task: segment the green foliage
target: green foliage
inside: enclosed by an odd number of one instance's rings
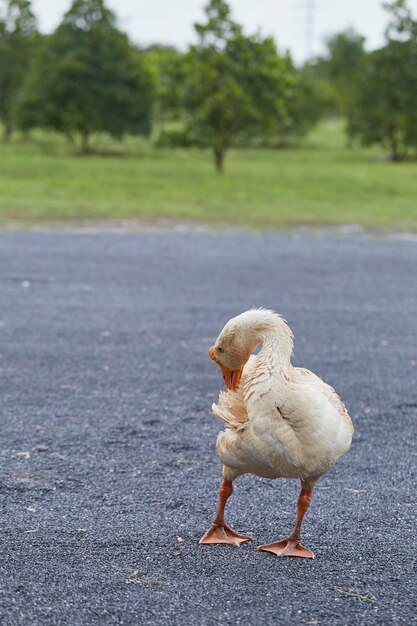
[[[317,84],[310,77],[304,68],[300,70],[296,69],[289,54],[285,58],[288,80],[288,84],[283,96],[284,101],[283,114],[272,128],[268,128],[266,133],[262,137],[262,145],[284,147],[299,141],[319,121],[323,114],[323,106]]]
[[[183,54],[171,46],[157,45],[152,45],[143,52],[142,59],[151,77],[154,88],[154,117],[160,125],[167,120],[177,119],[178,114],[178,103],[180,102],[183,87],[181,82],[183,78],[182,71]]]
[[[25,78],[36,43],[37,26],[35,18],[31,10],[31,3],[26,0],[0,0],[0,119],[4,127],[5,138],[9,139],[13,129],[12,111],[15,100]]]
[[[366,53],[364,49],[365,39],[363,36],[357,33],[350,27],[348,30],[334,35],[327,40],[328,56],[327,69],[329,78],[335,80],[341,78],[345,79],[355,74],[363,62]]]
[[[129,42],[127,37],[116,28],[114,14],[105,7],[103,0],[75,0],[55,33],[46,39],[42,50],[24,86],[17,109],[17,119],[22,128],[44,127],[64,133],[69,137],[80,136],[83,151],[88,151],[91,134],[104,131],[115,137],[119,137],[128,132],[133,134],[150,133],[150,118],[152,99],[152,89],[150,75],[142,62],[140,53]]]
[[[416,104],[417,84],[417,47],[413,41],[403,42],[391,40],[384,48],[371,54],[361,80],[358,86],[357,94],[349,118],[349,134],[353,137],[359,137],[364,145],[380,144],[390,149],[392,160],[398,160],[406,154],[408,148],[417,148],[417,108]]]
[[[366,53],[364,48],[365,38],[350,28],[345,31],[334,35],[327,40],[327,52],[325,57],[306,64],[305,71],[311,82],[321,94],[323,108],[329,113],[334,114],[345,115],[350,107],[351,99],[357,80],[366,60]]]
[[[173,65],[169,83],[182,85],[176,92],[176,100],[166,103],[174,110],[181,111],[187,134],[195,144],[209,146],[213,152],[217,169],[222,172],[225,153],[230,147],[243,139],[274,130],[287,113],[285,99],[286,90],[291,86],[291,78],[286,60],[278,55],[274,41],[270,38],[244,35],[240,26],[231,19],[229,6],[222,0],[211,0],[206,9],[207,20],[205,24],[195,24],[199,42],[190,48],[187,54]]]
[[[359,75],[364,65],[366,57],[366,53],[364,48],[365,38],[350,28],[346,31],[335,35],[328,39],[327,45],[329,54],[327,64],[327,72],[333,88],[333,94],[337,109],[341,113],[345,115],[349,109],[352,95]]]
[[[392,18],[387,30],[386,35],[388,39],[395,39],[404,37],[416,40],[417,38],[417,21],[413,20],[411,12],[407,4],[407,0],[392,0],[394,1],[384,3],[384,7],[392,14]]]
[[[389,149],[393,160],[398,160],[404,157],[409,149],[417,150],[417,108],[416,104],[417,84],[417,22],[413,21],[404,1],[399,0],[388,5],[394,17],[387,32],[389,39],[385,47],[370,54],[361,77],[359,81],[349,117],[349,135],[360,139],[364,145],[380,144]]]

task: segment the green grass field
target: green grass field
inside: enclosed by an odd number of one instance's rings
[[[233,150],[227,157],[225,175],[215,173],[209,152],[194,150],[159,150],[142,140],[127,139],[120,145],[103,140],[102,148],[108,150],[107,156],[76,156],[64,141],[52,135],[34,134],[30,141],[17,138],[10,144],[0,144],[0,224],[14,223],[23,225],[67,223],[71,221],[136,218],[150,219],[164,217],[195,220],[212,224],[219,223],[258,229],[302,225],[321,225],[359,224],[369,228],[417,231],[417,162],[392,163],[385,161],[382,151],[347,147],[342,122],[325,122],[309,136],[301,148],[281,150]]]

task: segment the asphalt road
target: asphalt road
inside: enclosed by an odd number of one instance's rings
[[[104,234],[93,235],[1,232],[0,239],[0,376],[2,536],[0,614],[1,625],[128,625],[309,624],[334,625],[411,624],[416,617],[417,594],[413,593],[415,482],[412,478],[417,408],[417,242],[335,238],[302,235]],[[227,319],[253,305],[276,308],[287,318],[295,334],[295,363],[310,368],[338,389],[354,418],[356,433],[350,453],[320,482],[304,525],[304,544],[316,551],[316,560],[281,559],[256,550],[256,545],[284,537],[292,525],[299,485],[294,481],[269,481],[246,476],[239,479],[226,517],[233,529],[254,535],[255,541],[238,549],[227,546],[198,546],[198,539],[209,526],[216,505],[220,468],[213,445],[221,425],[209,410],[221,386],[220,372],[208,358],[207,349]]]

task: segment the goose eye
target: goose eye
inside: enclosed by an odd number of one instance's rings
[[[221,347],[219,347],[217,348],[218,352],[223,353],[223,348]]]

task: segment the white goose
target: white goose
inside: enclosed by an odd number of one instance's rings
[[[292,367],[293,335],[285,320],[275,312],[263,309],[252,309],[228,321],[208,354],[221,366],[227,390],[220,393],[218,404],[213,404],[213,412],[225,422],[226,429],[218,435],[216,449],[223,466],[223,480],[220,488],[218,509],[212,525],[199,542],[203,544],[224,543],[237,545],[252,538],[234,532],[224,523],[224,511],[227,500],[232,493],[232,481],[246,472],[267,478],[299,478],[301,482],[296,525],[287,539],[258,548],[278,555],[314,558],[314,553],[300,544],[300,535],[302,520],[310,504],[314,487],[320,477],[331,468],[350,447],[353,433],[352,422],[344,405],[334,390],[309,370]],[[257,355],[250,354],[260,343],[263,347]]]

